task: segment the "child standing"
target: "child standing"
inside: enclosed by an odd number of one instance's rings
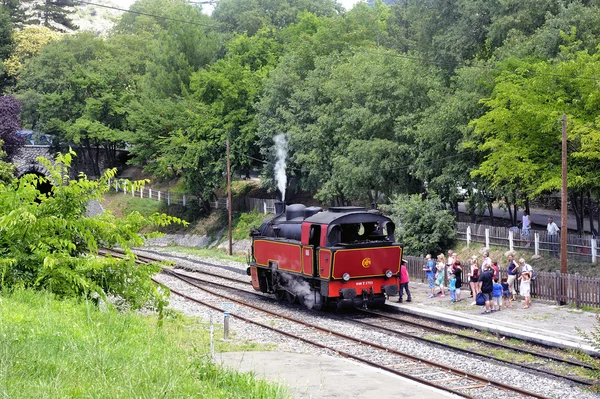
[[[509,307],[512,308],[512,305],[510,287],[508,281],[506,277],[503,277],[501,281],[502,289],[503,307],[505,308]]]
[[[501,310],[501,306],[503,291],[502,285],[498,283],[498,278],[494,279],[492,297],[493,295],[493,310],[495,311],[499,311]]]
[[[525,309],[529,308],[531,300],[530,294],[531,278],[531,272],[527,271],[524,271],[519,278],[521,280],[520,287],[520,294],[525,297],[525,302],[523,306],[524,310]]]
[[[451,299],[452,302],[456,302],[457,301],[456,290],[457,292],[456,285],[456,278],[455,274],[450,274],[449,281],[449,287]]]

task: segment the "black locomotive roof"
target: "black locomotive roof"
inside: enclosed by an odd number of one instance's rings
[[[375,212],[367,211],[361,207],[334,207],[336,208],[331,208],[327,211],[320,212],[305,219],[304,221],[313,224],[340,224],[355,223],[372,222],[384,220],[390,220],[389,218],[376,211]]]

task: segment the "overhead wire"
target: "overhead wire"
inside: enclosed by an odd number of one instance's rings
[[[375,170],[373,171],[392,172],[406,170],[416,165],[427,165],[432,164],[436,162],[448,160],[480,152],[477,150],[470,150],[443,157],[436,157],[435,159],[426,161],[413,162],[409,165],[404,165],[388,168]],[[264,160],[248,155],[236,150],[230,148],[230,151],[252,160],[274,167],[275,166],[275,162]],[[287,170],[303,173],[307,173],[311,171],[309,170],[297,168],[288,168]]]
[[[198,22],[191,21],[173,18],[139,11],[125,9],[117,7],[95,3],[82,0],[72,0],[76,3],[88,5],[115,10],[128,13],[146,16],[152,17],[160,19],[189,24],[199,26],[211,28],[218,28],[218,25],[211,25]]]

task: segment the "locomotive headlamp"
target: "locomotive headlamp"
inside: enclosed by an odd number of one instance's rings
[[[344,273],[342,277],[342,279],[346,282],[350,280],[350,276],[349,273]]]
[[[388,277],[388,279],[392,277],[393,276],[393,272],[390,270],[386,270],[385,275],[387,279]]]

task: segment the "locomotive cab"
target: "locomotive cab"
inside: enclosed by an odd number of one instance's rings
[[[252,232],[252,249],[248,271],[255,289],[263,292],[275,294],[278,299],[304,303],[309,307],[320,308],[329,303],[338,307],[351,306],[378,306],[383,304],[387,296],[397,294],[402,248],[394,239],[395,223],[377,211],[368,211],[361,207],[334,207],[325,211],[317,207],[306,207],[300,204],[293,204],[266,221],[256,230]]]

